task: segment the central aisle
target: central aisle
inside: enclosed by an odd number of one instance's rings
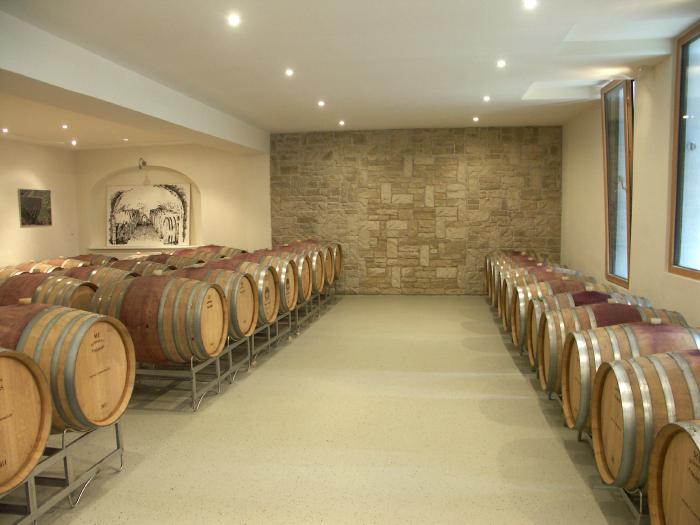
[[[339,298],[339,302],[291,343],[261,360],[257,368],[216,397],[206,399],[199,413],[162,410],[157,403],[139,403],[128,411],[124,421],[127,454],[125,470],[121,474],[103,473],[77,510],[54,516],[53,523],[222,523],[274,524],[315,523],[585,524],[632,522],[626,507],[609,492],[590,488],[598,482],[591,451],[563,426],[558,405],[536,390],[524,362],[504,340],[483,297],[348,296]]]

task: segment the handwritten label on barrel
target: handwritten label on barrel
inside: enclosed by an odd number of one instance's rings
[[[206,303],[205,308],[208,310],[213,308],[213,302],[212,298],[208,297]]]
[[[100,331],[95,331],[93,335],[93,339],[90,343],[90,350],[93,354],[101,351],[105,348],[104,339],[103,339]]]
[[[269,288],[265,288],[264,293],[264,304],[267,305],[269,304],[271,300],[271,296]]]
[[[0,392],[4,391],[5,389],[4,382],[3,378],[0,378]]]
[[[111,370],[111,367],[107,367],[103,369],[90,375],[90,379],[93,379]]]

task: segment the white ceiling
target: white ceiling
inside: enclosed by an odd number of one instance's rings
[[[0,134],[0,140],[16,140],[48,146],[72,149],[99,149],[120,147],[177,144],[187,142],[175,135],[161,132],[154,132],[138,127],[131,126],[42,103],[0,92],[0,128],[7,128],[9,132]],[[70,143],[74,139],[78,142],[75,147]],[[62,128],[63,124],[69,125],[67,129]]]
[[[478,115],[482,126],[561,124],[581,109],[581,102],[596,96],[596,87],[610,78],[633,75],[638,66],[655,63],[671,49],[669,39],[700,18],[700,0],[540,0],[536,11],[524,11],[521,0],[202,0],[195,2],[164,0],[121,0],[117,2],[86,0],[0,0],[0,9],[257,126],[273,132],[338,129],[337,120],[344,119],[349,129],[473,126],[472,117]],[[225,17],[234,10],[244,19],[239,28],[228,27]],[[499,71],[494,63],[501,57],[508,61],[508,68]],[[291,79],[284,76],[285,67],[293,67],[297,73]],[[328,103],[323,110],[316,106],[320,97]],[[481,101],[486,93],[493,98],[489,105]]]

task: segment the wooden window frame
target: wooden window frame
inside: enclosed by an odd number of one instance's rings
[[[671,182],[671,201],[669,209],[670,213],[670,234],[668,246],[668,272],[677,275],[693,279],[700,280],[700,270],[682,267],[675,264],[678,203],[679,198],[678,191],[680,175],[679,167],[680,128],[682,116],[680,116],[682,87],[681,83],[682,77],[682,55],[683,47],[700,36],[700,23],[697,23],[677,38],[675,49],[675,58],[676,64],[674,94],[673,140]]]
[[[618,80],[607,84],[601,91],[601,108],[603,136],[604,179],[605,201],[605,274],[608,281],[625,288],[629,289],[629,277],[631,273],[631,232],[632,210],[632,184],[633,162],[633,140],[634,136],[633,119],[633,80]],[[623,84],[625,100],[624,112],[625,118],[625,167],[627,211],[627,264],[628,278],[626,279],[611,273],[609,198],[608,185],[609,174],[608,165],[608,142],[606,120],[605,95]]]

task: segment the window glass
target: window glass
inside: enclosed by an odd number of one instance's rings
[[[631,82],[622,82],[603,93],[604,112],[606,177],[607,191],[607,229],[608,251],[608,274],[627,281],[629,276],[628,259],[629,245],[629,219],[631,188],[629,188],[630,172],[628,153],[630,141],[631,111],[630,98]]]
[[[700,271],[700,102],[700,36],[682,46],[681,60],[679,132],[678,149],[678,161],[676,207],[675,250],[674,265]]]

